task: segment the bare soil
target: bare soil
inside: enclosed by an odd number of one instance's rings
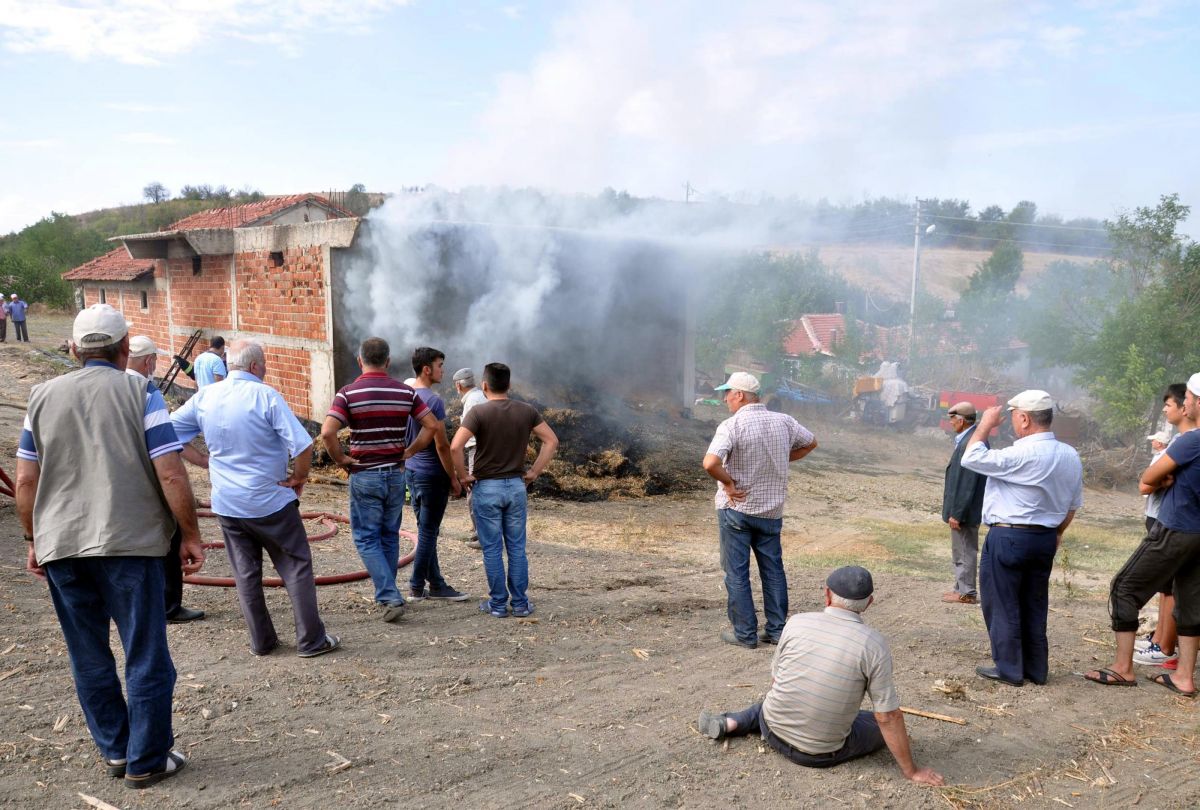
[[[1192,807],[1200,793],[1196,705],[1144,681],[1138,689],[1108,689],[1086,683],[1076,674],[1111,660],[1103,586],[1137,539],[1141,501],[1134,493],[1090,490],[1055,574],[1050,622],[1051,678],[1048,686],[1015,689],[979,680],[972,670],[989,659],[979,608],[942,604],[938,597],[950,585],[948,537],[939,517],[941,477],[950,441],[817,421],[820,450],[794,466],[784,538],[792,611],[815,610],[825,571],[844,561],[859,561],[876,572],[877,602],[865,617],[891,641],[903,705],[964,719],[965,725],[908,717],[916,758],[944,773],[951,787],[927,790],[904,782],[886,751],[825,772],[794,767],[750,736],[715,745],[694,729],[700,709],[737,709],[761,698],[768,684],[771,649],[741,650],[717,641],[726,620],[710,492],[583,502],[536,497],[529,525],[534,618],[498,620],[478,613],[475,603],[415,605],[402,623],[384,624],[373,611],[368,583],[321,588],[322,615],[344,647],[330,656],[304,661],[292,655],[286,595],[272,590],[268,599],[285,644],[273,656],[251,656],[232,590],[189,586],[184,601],[209,613],[204,622],[168,628],[177,670],[175,734],[192,761],[182,776],[140,793],[105,778],[76,701],[64,644],[44,585],[25,574],[20,529],[11,502],[0,503],[0,805],[19,807],[85,807],[81,792],[123,808],[451,806],[606,807],[1010,807]],[[31,385],[63,367],[47,355],[0,343],[0,463],[11,473],[22,408]],[[485,585],[480,555],[460,542],[468,527],[464,503],[454,502],[446,519],[440,553],[450,583],[481,596]],[[360,568],[346,530],[314,546],[319,573]],[[310,484],[303,507],[346,512],[345,487]],[[59,343],[66,319],[31,320],[35,350]],[[221,552],[212,552],[208,572],[226,571]],[[207,476],[193,473],[197,495],[207,496]],[[204,533],[218,540],[216,525],[205,520]],[[697,466],[705,445],[688,450]]]

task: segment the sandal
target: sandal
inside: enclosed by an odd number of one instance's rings
[[[302,658],[309,658],[316,657],[331,652],[340,646],[340,637],[327,633],[324,643],[318,648],[309,651],[299,652],[298,656]]]
[[[1181,696],[1189,698],[1194,698],[1198,692],[1194,689],[1190,691],[1185,691],[1176,686],[1173,682],[1170,673],[1165,672],[1154,675],[1147,675],[1146,679],[1154,683],[1162,686]]]
[[[187,759],[183,754],[177,751],[170,751],[167,755],[166,763],[163,769],[143,775],[137,776],[126,773],[124,779],[125,786],[134,789],[142,789],[147,788],[179,773],[187,764]]]
[[[1110,686],[1129,686],[1136,687],[1140,684],[1135,680],[1127,680],[1112,670],[1107,668],[1101,668],[1096,670],[1098,677],[1091,677],[1090,674],[1084,674],[1084,678],[1089,681],[1103,685]]]

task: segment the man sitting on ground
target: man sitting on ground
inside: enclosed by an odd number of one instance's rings
[[[826,580],[824,612],[799,613],[788,620],[780,637],[772,665],[773,680],[764,700],[738,712],[723,714],[700,712],[699,731],[715,740],[758,732],[771,747],[798,765],[819,768],[830,767],[888,746],[906,778],[920,784],[943,785],[943,776],[929,768],[918,768],[912,758],[909,740],[892,679],[892,656],[885,640],[878,632],[864,623],[860,615],[873,602],[873,580],[867,569],[850,565],[833,571]],[[871,696],[874,713],[859,710],[865,692]]]

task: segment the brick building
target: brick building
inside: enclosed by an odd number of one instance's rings
[[[273,198],[253,203],[196,213],[159,232],[114,237],[120,247],[62,275],[76,285],[82,306],[105,301],[124,313],[133,334],[147,334],[169,357],[160,360],[160,372],[196,329],[205,335],[194,353],[205,350],[207,339],[219,334],[227,340],[250,337],[264,344],[268,365],[268,382],[281,391],[298,417],[320,421],[335,391],[333,268],[335,254],[351,246],[361,220],[320,196],[308,194]],[[179,376],[180,385],[193,385],[183,374]]]

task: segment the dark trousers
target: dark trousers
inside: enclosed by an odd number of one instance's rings
[[[67,645],[77,695],[93,739],[105,759],[126,759],[128,772],[139,776],[163,769],[173,742],[171,712],[176,673],[169,652],[163,603],[162,561],[157,557],[78,557],[50,562],[44,566],[54,607]],[[125,658],[125,690],[123,694],[110,644],[110,622],[117,626]]]
[[[8,318],[2,318],[4,319],[0,319],[0,342],[6,341],[7,323]]]
[[[1048,675],[1048,642],[1046,633],[1049,581],[1057,545],[1056,528],[1034,529],[991,527],[988,532],[980,560],[979,584],[982,611],[990,639],[993,660],[1002,678],[1018,683],[1028,679],[1036,683],[1044,683]]]
[[[241,611],[249,629],[251,650],[263,655],[278,645],[278,638],[266,604],[262,583],[262,554],[265,549],[284,584],[292,604],[298,652],[307,652],[320,648],[325,642],[325,628],[319,616],[310,545],[296,501],[274,514],[259,518],[218,517],[226,545],[227,556],[234,575]]]
[[[171,538],[168,554],[163,558],[165,610],[166,617],[170,618],[178,612],[182,604],[183,575],[180,555],[182,535],[180,530],[177,526]]]
[[[1139,609],[1157,592],[1170,593],[1173,589],[1176,596],[1175,616],[1180,636],[1200,636],[1200,534],[1177,532],[1156,522],[1125,564],[1114,577],[1111,584],[1109,604],[1113,630],[1117,632],[1132,632],[1137,630]]]
[[[796,764],[806,767],[819,768],[831,767],[849,760],[867,755],[879,750],[886,745],[873,712],[860,711],[853,722],[844,744],[838,751],[821,754],[809,754],[793,747],[771,731],[762,713],[762,703],[758,702],[746,709],[727,715],[738,723],[738,728],[728,736],[742,736],[758,731],[764,740],[774,749]]]
[[[29,339],[25,320],[13,320],[16,340],[20,341],[29,342]]]
[[[418,591],[424,589],[427,582],[432,592],[446,588],[447,584],[440,570],[437,551],[437,543],[441,525],[450,495],[450,479],[443,473],[425,475],[412,470],[405,470],[406,482],[418,528],[418,538],[409,585],[412,589]]]

